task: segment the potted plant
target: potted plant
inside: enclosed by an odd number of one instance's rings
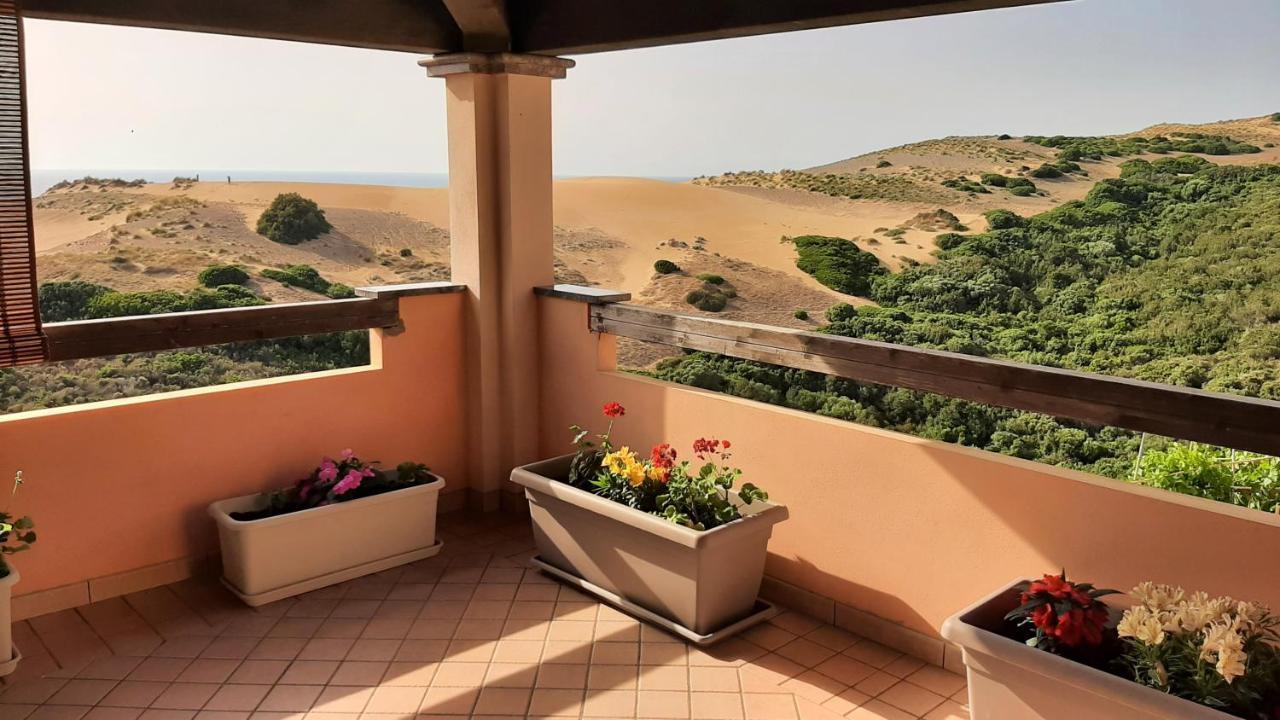
[[[16,668],[21,658],[21,654],[12,642],[11,620],[12,616],[11,605],[12,589],[20,579],[17,569],[12,566],[5,556],[27,550],[36,540],[33,523],[30,517],[24,516],[15,518],[9,511],[0,511],[0,614],[0,657],[4,658],[0,663],[0,676],[11,674]],[[15,497],[23,482],[23,473],[19,469],[15,474],[11,497]]]
[[[511,479],[526,489],[540,562],[560,576],[581,581],[581,586],[647,619],[663,618],[675,625],[667,628],[700,642],[716,641],[754,615],[772,526],[788,517],[786,507],[769,503],[766,493],[748,482],[734,490],[742,472],[729,465],[729,440],[699,439],[692,448],[699,464],[678,460],[676,450],[666,443],[654,447],[645,459],[626,447],[615,448],[611,440],[614,421],[626,413],[621,404],[609,403],[603,407],[610,424],[597,445],[581,427],[573,427],[578,452],[514,469]]]
[[[247,495],[212,503],[208,510],[218,525],[225,585],[247,604],[256,606],[434,555],[442,548],[435,535],[438,494],[446,483],[423,465],[410,462],[399,465],[393,472],[383,472],[346,449],[337,460],[326,457],[310,475],[285,488],[261,495]]]
[[[1280,621],[1259,605],[1146,582],[1131,591],[1135,603],[1121,614],[1098,599],[1111,592],[1068,581],[1064,573],[1033,582],[1021,582],[996,593],[945,621],[942,636],[962,647],[968,678],[972,720],[1016,718],[1031,720],[1226,720],[1236,718],[1275,720],[1280,717]]]

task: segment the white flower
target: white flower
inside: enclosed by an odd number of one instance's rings
[[[1160,645],[1164,640],[1166,636],[1164,624],[1160,616],[1144,605],[1137,605],[1126,611],[1117,626],[1117,632],[1120,637],[1131,637],[1146,645]]]
[[[1183,588],[1160,584],[1156,584],[1148,581],[1140,584],[1134,588],[1131,594],[1152,611],[1160,611],[1172,609],[1183,600],[1185,594]]]

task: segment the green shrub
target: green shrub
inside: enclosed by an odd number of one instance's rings
[[[884,168],[892,166],[892,163],[886,160],[880,160],[875,167],[879,169],[880,168]]]
[[[696,289],[688,293],[685,299],[688,304],[692,305],[698,309],[709,312],[720,312],[727,306],[727,298],[721,293],[713,290],[701,289]]]
[[[355,297],[355,293],[353,288],[347,285],[340,283],[331,283],[328,288],[323,293],[333,299],[343,299]]]
[[[41,284],[38,289],[38,298],[41,316],[45,322],[56,322],[89,319],[88,308],[90,301],[99,296],[112,291],[109,287],[83,281],[76,280],[64,282],[50,282]]]
[[[1144,485],[1272,512],[1280,508],[1280,459],[1246,452],[1238,452],[1202,444],[1178,442],[1143,455],[1135,480]]]
[[[1009,193],[1015,196],[1023,197],[1035,195],[1036,191],[1035,187],[1019,186],[1009,188]]]
[[[907,232],[905,228],[898,227],[885,230],[883,234],[887,237],[892,238],[898,238],[902,236]]]
[[[671,260],[661,259],[654,263],[654,271],[660,274],[669,274],[681,271],[680,270],[679,266]]]
[[[1025,225],[1025,219],[1013,212],[1001,209],[996,209],[984,213],[984,217],[987,219],[990,229],[997,230],[1015,228],[1021,227]]]
[[[414,255],[412,249],[406,247],[399,250],[399,255],[406,258]]]
[[[210,265],[200,272],[197,278],[200,285],[210,288],[214,288],[224,285],[241,285],[248,281],[250,276],[243,268],[235,265]]]
[[[292,245],[316,238],[332,229],[331,225],[327,220],[324,212],[315,202],[296,193],[285,193],[277,196],[259,218],[257,224],[257,232],[275,242]]]
[[[1003,175],[995,173],[983,173],[980,177],[980,182],[984,185],[999,187],[1004,187],[1008,186],[1009,178]]]
[[[349,286],[339,283],[332,283],[321,276],[319,272],[310,266],[306,265],[294,265],[282,270],[269,268],[262,270],[261,275],[284,284],[309,290],[336,299],[354,297],[354,290]]]
[[[997,138],[997,140],[1008,140],[1012,139],[1012,136],[1008,134],[1000,134]]]
[[[789,239],[797,247],[798,257],[796,263],[799,269],[811,275],[825,286],[841,292],[856,295],[865,295],[870,292],[872,279],[887,272],[874,255],[857,247],[853,242],[841,238],[813,235],[807,235]]]
[[[965,177],[960,177],[942,181],[941,185],[956,190],[964,192],[984,194],[989,194],[991,191],[981,184]]]
[[[1043,179],[1059,178],[1063,176],[1063,171],[1056,166],[1048,163],[1045,163],[1031,171],[1032,177]]]
[[[1021,187],[1028,188],[1033,191],[1037,189],[1035,184],[1029,179],[1021,177],[1013,177],[1007,179],[1006,187],[1010,189]]]
[[[703,273],[696,275],[697,279],[709,284],[716,285],[724,285],[725,279],[721,276],[714,273]]]
[[[1271,120],[1274,122],[1280,123],[1280,112],[1278,112],[1271,115]]]
[[[798,320],[805,321],[809,319],[809,313],[805,310],[799,309],[794,311],[793,317]]]

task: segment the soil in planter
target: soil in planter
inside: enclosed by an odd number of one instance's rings
[[[332,504],[337,504],[394,491],[428,484],[438,479],[435,475],[431,474],[408,481],[402,481],[395,477],[395,470],[391,474],[380,472],[373,477],[365,479],[360,486],[345,493]],[[228,513],[232,519],[238,521],[253,521],[292,513],[321,506],[295,507],[285,507],[273,506],[257,510]]]

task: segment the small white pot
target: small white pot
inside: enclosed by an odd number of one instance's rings
[[[247,495],[210,504],[209,513],[218,522],[224,584],[242,600],[253,607],[435,555],[443,545],[435,537],[438,496],[446,481],[437,476],[432,482],[367,497],[251,521],[233,520],[229,514],[264,508],[263,495]]]
[[[9,562],[9,574],[0,579],[0,657],[6,658],[0,664],[0,676],[11,674],[16,668],[21,658],[21,654],[12,644],[12,609],[11,605],[12,589],[20,579],[19,571]]]

